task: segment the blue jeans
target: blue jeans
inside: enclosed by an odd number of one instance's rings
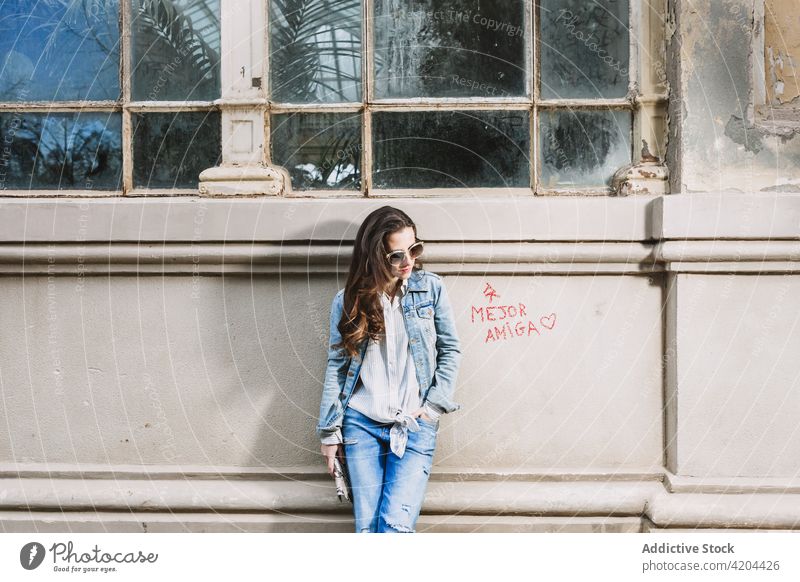
[[[438,421],[434,423],[417,418],[420,430],[416,432],[408,431],[408,440],[403,457],[398,457],[389,448],[391,424],[378,423],[360,412],[348,407],[344,415],[342,428],[346,460],[352,488],[356,532],[393,532],[409,533],[414,531],[424,498],[436,444]]]

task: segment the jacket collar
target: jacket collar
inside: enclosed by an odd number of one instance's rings
[[[408,292],[419,291],[425,291],[425,288],[422,283],[423,277],[423,271],[420,269],[416,269],[411,271],[412,272],[408,280]]]

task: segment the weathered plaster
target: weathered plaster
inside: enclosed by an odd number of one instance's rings
[[[783,105],[790,104],[800,107],[800,49],[800,18],[797,13],[797,0],[765,0],[764,30],[765,36],[765,68],[767,75],[767,85],[766,89],[768,102],[773,105]]]
[[[754,34],[761,22],[755,17],[758,0],[676,0],[673,5],[676,32],[671,39],[672,57],[679,61],[672,65],[670,116],[671,122],[670,167],[673,177],[672,192],[728,191],[737,192],[770,191],[795,191],[800,185],[800,142],[796,120],[784,116],[764,118],[763,114],[754,116],[754,97],[762,89],[754,86],[753,68],[761,55],[754,56]],[[790,3],[775,2],[783,6]]]
[[[669,89],[669,99],[667,117],[668,132],[666,158],[667,165],[670,170],[669,183],[670,192],[681,192],[682,158],[681,128],[685,113],[682,98],[683,92],[680,87],[680,82],[682,77],[681,60],[681,37],[677,33],[680,17],[680,11],[677,5],[678,0],[668,0],[665,23],[666,57],[665,72]]]

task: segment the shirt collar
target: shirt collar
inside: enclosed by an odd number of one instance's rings
[[[388,294],[384,292],[381,297],[389,306],[395,303],[399,304],[399,303],[403,296],[407,293],[408,289],[408,280],[403,280],[400,288],[391,301],[389,299]]]

